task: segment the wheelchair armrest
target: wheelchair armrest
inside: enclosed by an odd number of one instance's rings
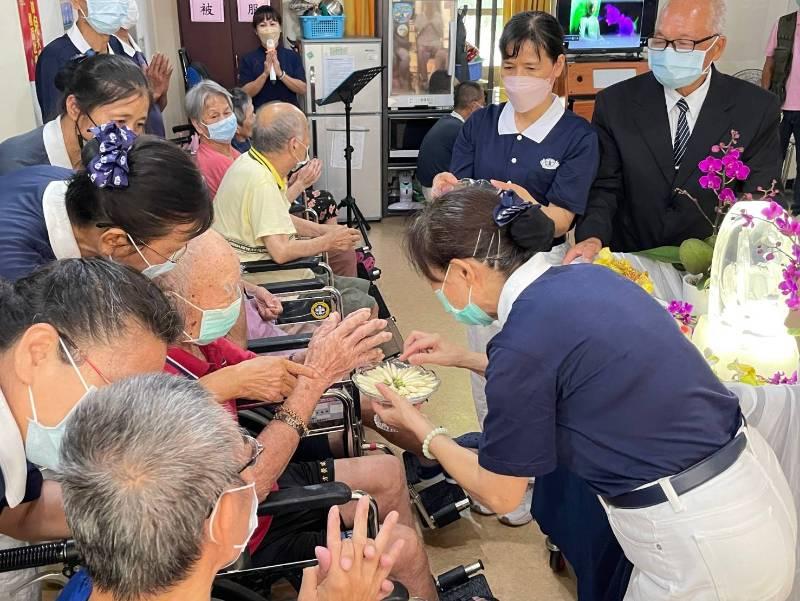
[[[257,273],[294,270],[299,269],[317,269],[322,261],[322,257],[307,257],[284,263],[278,263],[272,260],[262,260],[241,262],[241,265],[245,273]]]
[[[316,291],[326,287],[326,283],[318,279],[304,279],[302,280],[290,281],[261,284],[262,287],[274,295],[286,295],[304,292]]]
[[[312,335],[309,333],[258,339],[251,340],[248,344],[248,350],[258,354],[289,351],[304,349],[309,345]]]
[[[346,484],[339,482],[332,482],[323,484],[287,489],[270,493],[266,500],[258,506],[258,516],[270,515],[271,516],[295,513],[308,510],[319,509],[328,509],[336,505],[341,505],[352,501],[352,491]]]

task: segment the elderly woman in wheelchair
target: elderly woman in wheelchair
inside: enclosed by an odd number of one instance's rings
[[[376,332],[386,325],[384,321],[369,322],[369,311],[353,314],[338,330],[354,332],[341,337],[337,346],[321,347],[319,338],[328,338],[332,322],[322,322],[305,355],[305,366],[289,358],[257,356],[224,338],[235,321],[242,303],[238,286],[239,264],[235,253],[221,236],[212,231],[192,241],[181,263],[160,282],[174,302],[185,323],[182,342],[170,348],[166,370],[201,381],[230,411],[235,412],[237,399],[266,402],[281,401],[306,380],[319,380],[321,372],[330,374],[320,380],[327,385],[302,403],[286,400],[258,437],[267,451],[253,472],[260,498],[276,488],[282,490],[340,480],[353,489],[367,491],[377,502],[381,516],[396,510],[400,522],[393,534],[393,538],[406,541],[394,574],[413,593],[427,599],[436,599],[436,594],[423,544],[415,529],[402,463],[393,456],[381,455],[335,459],[327,440],[315,449],[305,445],[301,457],[295,453],[318,401],[330,386],[357,365],[380,359],[380,351],[363,353],[371,342],[385,342],[388,334]],[[310,510],[272,519],[262,518],[250,545],[253,565],[265,565],[309,559],[326,538],[326,511]],[[349,505],[342,508],[343,524],[353,524],[354,508]],[[375,335],[364,340],[359,332]]]

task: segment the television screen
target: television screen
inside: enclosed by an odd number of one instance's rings
[[[652,35],[658,3],[657,0],[559,0],[558,13],[559,20],[565,32],[569,52],[611,52],[641,48],[643,38]]]

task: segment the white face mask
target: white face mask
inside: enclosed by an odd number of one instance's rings
[[[170,260],[157,264],[151,264],[145,257],[130,235],[127,235],[128,238],[136,251],[147,266],[142,272],[144,276],[150,279],[154,279],[167,273],[168,273],[178,265],[175,261]]]
[[[227,490],[222,493],[216,503],[210,517],[209,534],[211,541],[217,543],[214,533],[214,521],[221,499],[227,494],[235,493],[249,489],[252,489],[252,505],[248,527],[248,533],[242,543],[233,545],[233,549],[238,551],[231,561],[220,568],[220,570],[227,568],[238,560],[254,533],[258,525],[258,518],[257,514],[258,506],[258,499],[255,488],[255,482],[251,484]]]
[[[296,164],[294,170],[295,171],[300,169],[307,165],[310,161],[310,146],[305,146],[305,157],[303,160],[299,160]],[[296,158],[292,152],[293,158],[297,159]]]

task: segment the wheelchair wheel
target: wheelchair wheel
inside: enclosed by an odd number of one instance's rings
[[[218,579],[213,585],[211,597],[212,601],[267,601],[264,597],[241,585],[231,581],[222,579]]]

